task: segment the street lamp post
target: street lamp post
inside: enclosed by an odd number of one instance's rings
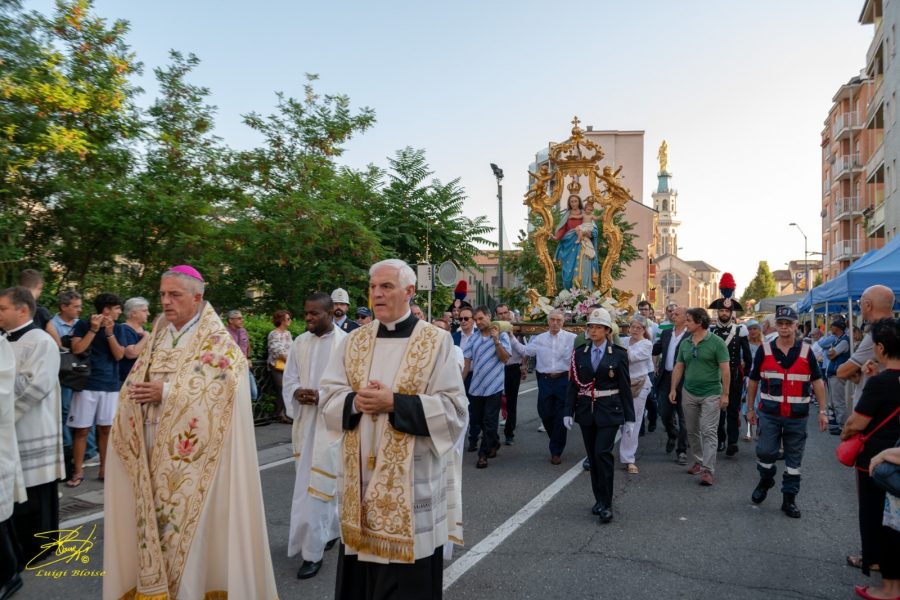
[[[497,181],[497,193],[499,217],[498,235],[499,239],[498,262],[498,289],[502,290],[504,287],[503,262],[503,221],[502,198],[502,186],[501,182],[504,175],[503,170],[494,163],[489,164]],[[498,293],[498,301],[499,299],[499,291]]]
[[[807,236],[796,222],[791,222],[789,225],[797,228],[800,232],[804,239],[804,254],[805,280],[806,292],[810,291],[810,274],[808,261],[808,257],[809,253],[807,249],[808,248],[807,244],[808,244]]]

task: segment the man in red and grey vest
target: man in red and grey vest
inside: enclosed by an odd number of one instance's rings
[[[775,315],[778,336],[774,342],[763,342],[761,352],[757,352],[749,379],[747,398],[756,398],[757,385],[761,387],[759,406],[748,406],[747,417],[751,424],[759,423],[757,452],[760,480],[752,494],[752,501],[758,505],[765,500],[769,489],[775,486],[776,462],[780,446],[784,448],[785,469],[782,482],[783,502],[781,508],[789,517],[798,518],[802,515],[796,504],[801,479],[800,470],[807,434],[807,420],[810,408],[810,388],[815,393],[820,431],[825,431],[828,423],[826,409],[826,394],[820,369],[809,344],[799,339],[796,335],[798,316],[795,310],[787,306],[780,306]]]

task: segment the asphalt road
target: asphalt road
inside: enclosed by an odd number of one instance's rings
[[[715,487],[703,488],[664,452],[665,435],[661,429],[642,438],[638,454],[639,475],[616,471],[613,523],[602,525],[589,512],[593,503],[587,474],[577,468],[584,455],[579,432],[573,429],[562,466],[550,465],[546,434],[539,433],[533,376],[528,378],[520,398],[520,420],[514,447],[504,447],[486,470],[475,470],[475,454],[465,455],[463,483],[466,548],[456,550],[445,571],[445,598],[467,600],[582,598],[686,599],[853,598],[853,584],[867,582],[860,572],[844,565],[845,554],[859,550],[853,473],[833,459],[837,437],[810,431],[798,503],[804,515],[798,521],[781,514],[778,489],[758,508],[749,501],[757,477],[752,443],[743,442],[735,459],[719,454]],[[290,453],[290,427],[274,424],[256,429],[272,556],[281,599],[333,597],[337,552],[329,552],[319,576],[303,582],[294,578],[300,560],[286,557],[290,502],[294,479],[292,462],[282,462]],[[76,567],[56,565],[37,571],[28,571],[19,597],[47,599],[100,598],[101,576],[73,573]],[[64,489],[63,519],[86,519],[102,510],[102,484],[89,479],[77,490]],[[83,523],[83,535],[96,525],[97,545],[89,552],[90,563],[77,567],[86,571],[102,568],[102,518]]]

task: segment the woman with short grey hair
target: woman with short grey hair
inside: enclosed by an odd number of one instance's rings
[[[149,332],[143,327],[149,320],[149,301],[142,297],[131,297],[124,303],[123,312],[126,318],[125,326],[123,329],[126,340],[124,347],[124,358],[118,364],[120,381],[124,382],[134,364],[144,347],[149,336]]]

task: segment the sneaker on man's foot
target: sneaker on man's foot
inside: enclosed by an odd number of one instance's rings
[[[95,467],[100,465],[100,460],[99,454],[87,460],[83,463],[83,467]]]
[[[700,474],[700,482],[699,482],[701,486],[712,486],[714,483],[712,473],[707,469],[703,469]]]
[[[511,436],[506,436],[505,439],[504,444],[508,446],[510,446],[514,445],[514,438]]]
[[[681,452],[683,453],[678,453],[677,456],[676,461],[678,465],[686,465],[687,463],[687,457],[686,453]]]
[[[691,475],[695,475],[699,473],[703,470],[701,463],[697,462],[695,462],[691,468],[687,470],[687,473]]]
[[[739,450],[739,448],[737,444],[730,444],[727,446],[726,453],[725,451],[726,456],[731,457],[737,454]]]

